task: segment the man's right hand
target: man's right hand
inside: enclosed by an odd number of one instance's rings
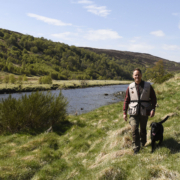
[[[123,117],[126,122],[127,120],[127,114],[124,114]]]

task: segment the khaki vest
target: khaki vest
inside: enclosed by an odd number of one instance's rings
[[[144,87],[140,97],[140,99],[138,99],[138,94],[136,89],[135,82],[134,82],[129,85],[130,102],[129,107],[128,114],[133,115],[138,115],[139,111],[142,116],[147,116],[149,115],[152,108],[151,109],[150,96],[150,85],[151,87],[150,83],[146,82],[144,82]],[[140,111],[139,109],[140,107]]]

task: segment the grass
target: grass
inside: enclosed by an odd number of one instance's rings
[[[0,82],[0,91],[5,92],[10,92],[10,91],[14,92],[33,91],[42,90],[61,89],[76,88],[87,87],[98,86],[113,85],[124,84],[128,84],[132,82],[130,81],[125,81],[127,80],[122,81],[116,80],[54,80],[53,79],[52,84],[40,84],[38,83],[39,77],[35,76],[31,77],[28,77],[28,81],[23,81],[20,85],[17,81],[15,84],[7,83]],[[9,74],[11,73],[1,72],[0,73],[0,77],[4,78],[4,76]],[[19,75],[15,75],[16,80],[18,76]]]
[[[130,180],[139,179],[145,180],[154,179],[180,179],[180,166],[178,165],[180,160],[180,117],[179,119],[180,101],[180,73],[172,79],[160,85],[154,85],[155,90],[158,98],[158,105],[155,117],[149,119],[147,127],[148,131],[148,141],[145,148],[141,149],[140,153],[134,156],[131,147],[131,133],[129,124],[123,120],[122,108],[123,104],[122,102],[102,107],[88,113],[77,116],[69,116],[68,119],[73,125],[62,134],[60,135],[54,132],[50,133],[42,133],[35,136],[28,134],[16,134],[0,136],[0,179],[16,179],[49,180],[56,179],[69,180],[74,179],[81,180],[107,180],[118,179],[116,180],[126,179]],[[155,121],[157,122],[169,113],[172,116],[163,124],[165,129],[164,136],[164,141],[161,147],[155,149],[155,153],[151,153],[150,130],[149,124]]]

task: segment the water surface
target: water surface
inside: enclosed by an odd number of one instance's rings
[[[118,102],[124,100],[123,96],[121,97],[116,97],[112,94],[119,92],[120,91],[126,91],[128,85],[111,85],[113,86],[108,86],[94,87],[84,88],[72,89],[62,90],[62,94],[66,97],[69,103],[68,105],[68,109],[67,110],[68,114],[76,114],[74,113],[80,114],[88,112],[100,107],[104,105],[106,105]],[[10,96],[17,98],[21,98],[22,95],[26,94],[28,95],[32,93],[30,92],[25,92],[21,93],[15,93]],[[0,99],[3,99],[8,98],[9,94],[1,94],[0,97]],[[61,90],[52,90],[51,92],[56,95],[58,95],[60,91]],[[46,93],[46,91],[43,92]],[[107,94],[109,95],[104,95]]]

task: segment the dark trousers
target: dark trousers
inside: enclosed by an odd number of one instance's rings
[[[148,118],[148,116],[145,116],[138,115],[134,116],[130,116],[129,122],[131,126],[132,134],[132,146],[134,150],[136,149],[140,149],[140,143],[142,143],[142,146],[143,144],[144,146],[147,141],[147,133],[146,129]],[[140,132],[139,129],[139,124],[140,126]]]

